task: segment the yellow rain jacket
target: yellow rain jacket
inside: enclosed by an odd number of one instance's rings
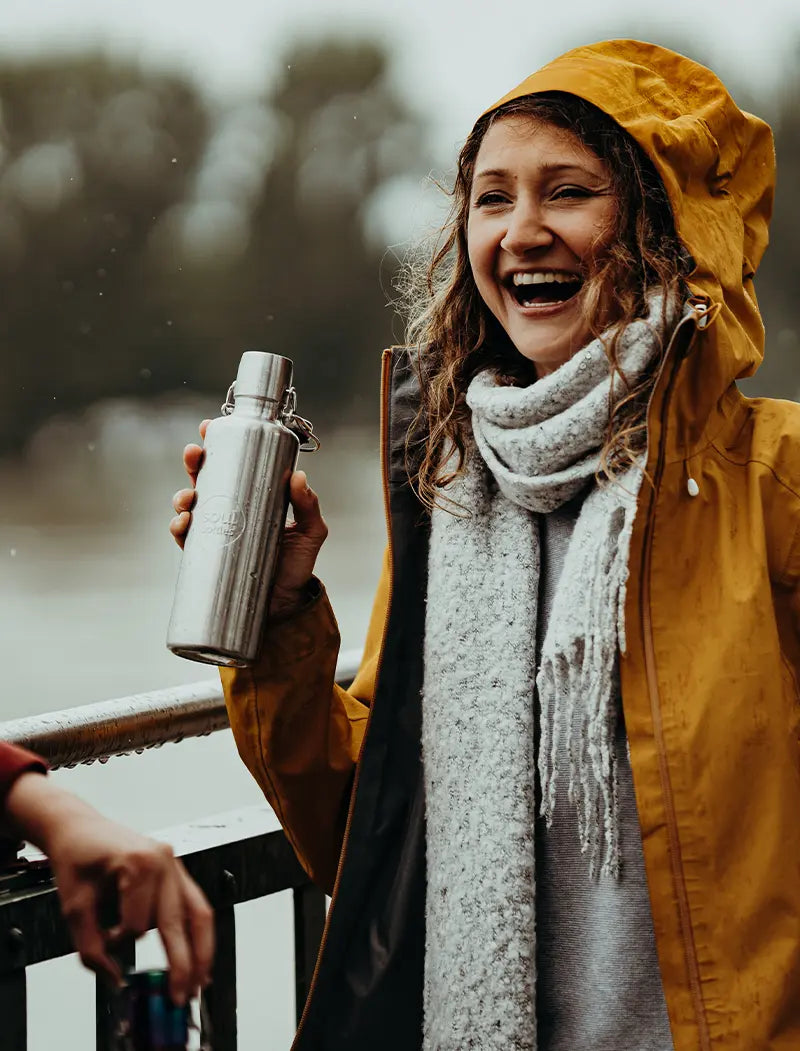
[[[800,405],[742,397],[734,380],[751,374],[762,359],[764,334],[751,279],[767,245],[774,176],[773,140],[765,123],[739,110],[713,73],[675,53],[636,41],[611,41],[572,51],[535,73],[497,104],[527,93],[562,90],[591,101],[625,128],[652,159],[667,189],[679,236],[697,264],[687,281],[696,313],[675,332],[649,406],[648,473],[654,485],[642,487],[632,543],[626,613],[628,653],[621,661],[622,696],[661,974],[676,1051],[798,1051],[800,1039]],[[412,1049],[420,1046],[424,919],[424,816],[418,744],[428,525],[403,476],[403,438],[414,408],[414,383],[404,351],[383,356],[382,449],[390,543],[360,672],[348,693],[332,686],[339,635],[324,594],[289,622],[267,626],[262,659],[253,670],[222,672],[231,721],[241,754],[273,805],[307,871],[334,895],[314,986],[295,1046],[304,1049]]]

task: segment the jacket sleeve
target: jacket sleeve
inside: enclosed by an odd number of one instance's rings
[[[0,741],[0,810],[4,807],[5,799],[13,784],[21,774],[31,770],[36,770],[42,773],[46,772],[48,768],[46,762],[38,756],[24,749]]]
[[[355,769],[363,740],[374,691],[388,603],[389,571],[387,555],[371,618],[363,658],[355,680],[347,691],[335,685],[335,671],[340,642],[338,627],[323,587],[317,583],[317,594],[302,611],[281,622],[266,623],[260,660],[247,669],[220,669],[230,721],[239,753],[276,813],[300,861],[314,882],[330,892],[335,881]]]

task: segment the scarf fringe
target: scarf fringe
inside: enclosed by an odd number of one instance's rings
[[[566,735],[569,777],[566,796],[575,808],[581,849],[588,857],[590,875],[617,878],[622,874],[618,820],[618,786],[615,752],[618,686],[617,650],[620,617],[624,610],[627,556],[635,511],[635,496],[642,472],[630,471],[623,482],[591,493],[575,529],[543,647],[537,684],[540,706],[540,744],[538,762],[541,791],[540,813],[551,827],[558,788],[558,757],[562,735]],[[564,620],[568,620],[573,630],[563,633]],[[593,536],[586,536],[588,522]],[[599,524],[606,526],[598,537]]]
[[[538,766],[541,814],[551,826],[558,793],[559,758],[566,753],[567,797],[576,814],[576,832],[592,877],[619,878],[622,866],[618,812],[618,779],[615,748],[618,713],[618,647],[625,648],[624,615],[629,547],[643,471],[633,468],[611,484],[593,485],[607,422],[611,378],[602,342],[596,340],[555,372],[526,389],[499,387],[492,376],[481,372],[472,380],[467,395],[474,437],[462,473],[443,495],[472,512],[468,519],[433,509],[425,637],[422,734],[427,826],[427,884],[423,1051],[536,1051],[534,826],[536,813],[535,774]],[[536,513],[546,513],[587,492],[569,544],[536,670],[540,552]],[[620,363],[632,383],[656,360],[661,302],[653,301],[650,319],[630,324],[620,341]],[[534,756],[534,690],[539,695],[539,757]]]

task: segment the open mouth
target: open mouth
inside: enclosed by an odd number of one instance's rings
[[[583,284],[583,279],[579,274],[562,271],[538,271],[534,272],[518,271],[511,274],[506,281],[506,286],[516,299],[520,306],[525,307],[565,302],[577,295]]]

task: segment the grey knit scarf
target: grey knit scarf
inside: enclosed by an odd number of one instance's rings
[[[464,470],[445,494],[465,511],[433,510],[426,622],[422,736],[426,786],[427,872],[424,1051],[532,1051],[536,1048],[534,823],[535,817],[534,692],[539,693],[539,769],[542,815],[550,822],[557,790],[556,759],[560,734],[566,734],[570,776],[566,790],[576,812],[576,829],[591,872],[618,875],[620,868],[615,757],[618,646],[624,651],[624,609],[629,543],[643,471],[635,465],[612,484],[593,484],[608,420],[611,375],[602,342],[594,341],[556,371],[526,388],[499,386],[488,371],[474,377],[467,394],[473,433]],[[540,554],[537,518],[586,491],[552,607],[537,674],[537,607]],[[628,383],[636,383],[653,364],[660,342],[661,300],[653,299],[649,319],[630,323],[621,338],[617,355]]]

